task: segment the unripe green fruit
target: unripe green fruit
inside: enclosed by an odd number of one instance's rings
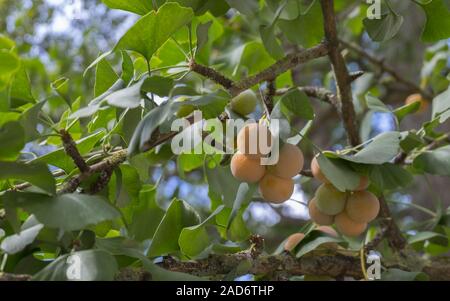
[[[308,207],[309,211],[309,214],[311,218],[316,224],[321,225],[332,225],[334,221],[334,217],[333,216],[327,215],[321,212],[317,207],[315,198],[313,198],[309,203]]]
[[[329,184],[322,184],[317,190],[315,196],[315,203],[317,207],[323,214],[330,215],[336,215],[342,212],[345,207],[348,194],[340,191],[336,189],[333,185]]]
[[[188,116],[195,110],[195,106],[194,106],[190,104],[186,104],[180,106],[176,114],[177,117],[179,118],[183,118]],[[189,97],[185,96],[182,96],[176,99],[177,102],[184,102],[189,100]]]
[[[231,109],[235,112],[243,116],[245,116],[253,112],[255,109],[257,101],[257,98],[255,94],[252,90],[247,90],[234,97],[231,101]]]

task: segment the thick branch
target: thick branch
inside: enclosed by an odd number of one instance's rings
[[[390,66],[382,59],[380,59],[369,53],[365,50],[359,46],[353,43],[340,39],[340,41],[345,47],[354,52],[358,55],[367,59],[372,64],[377,66],[384,72],[388,73],[397,81],[401,83],[409,88],[413,91],[420,93],[425,98],[429,100],[433,99],[433,95],[427,91],[423,89],[416,83],[403,77],[395,68]]]
[[[333,0],[321,0],[321,3],[324,20],[324,26],[325,36],[329,46],[329,51],[328,55],[330,59],[335,77],[339,102],[340,100],[343,121],[347,134],[349,142],[352,146],[360,145],[360,141],[353,102],[351,86],[352,78],[349,73],[344,59],[339,50],[339,44],[336,25],[336,19]]]

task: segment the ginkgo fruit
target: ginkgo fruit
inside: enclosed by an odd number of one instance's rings
[[[296,146],[292,144],[287,143],[282,146],[279,153],[278,162],[274,165],[269,167],[270,172],[275,175],[279,177],[289,179],[299,174],[303,168],[304,162],[304,157],[302,151]]]
[[[304,239],[305,235],[306,234],[300,233],[296,233],[289,236],[284,244],[284,250],[290,252]]]
[[[238,151],[242,153],[250,156],[254,158],[261,158],[261,157],[269,154],[271,149],[273,138],[271,133],[269,129],[266,125],[255,123],[250,123],[242,128],[239,133],[237,137],[237,145]]]
[[[240,181],[245,182],[251,183],[255,183],[259,181],[264,175],[266,170],[265,166],[260,165],[260,160],[245,155],[241,153],[237,152],[233,156],[231,160],[231,171],[234,177]]]
[[[314,157],[311,162],[311,170],[314,177],[314,178],[323,183],[330,183],[330,182],[322,172],[318,162],[317,157]]]
[[[347,215],[346,211],[344,211],[339,214],[335,216],[335,224],[337,228],[340,233],[347,236],[354,237],[361,235],[366,229],[367,227],[367,223],[360,223],[353,220]]]
[[[407,105],[417,102],[420,102],[420,106],[418,110],[419,113],[426,111],[428,107],[428,101],[424,99],[420,93],[416,93],[411,95],[406,98],[405,103]]]
[[[380,208],[380,204],[378,199],[375,195],[370,192],[366,191],[359,191],[355,192],[348,198],[345,210],[347,214],[350,218],[356,222],[363,223],[367,223],[375,219],[379,212]]]
[[[334,215],[338,214],[344,210],[346,202],[348,196],[347,193],[337,190],[333,185],[329,184],[322,184],[317,190],[315,196],[315,203],[318,209],[323,213],[329,215]]]
[[[292,179],[286,179],[278,177],[269,173],[267,173],[262,179],[259,183],[259,189],[262,196],[264,200],[274,203],[278,204],[288,200],[292,196],[294,189],[294,183]]]
[[[257,102],[257,97],[255,93],[251,90],[246,90],[238,95],[232,99],[230,105],[232,110],[237,113],[243,116],[245,116],[253,112],[255,109]]]
[[[332,225],[334,220],[333,216],[322,213],[317,207],[315,198],[314,198],[308,203],[309,214],[311,218],[316,224],[321,225]]]

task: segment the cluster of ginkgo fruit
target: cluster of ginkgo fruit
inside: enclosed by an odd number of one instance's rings
[[[321,170],[316,157],[311,161],[311,169],[315,179],[323,183],[316,191],[315,196],[309,203],[309,213],[312,220],[319,225],[330,225],[334,224],[339,232],[344,235],[352,237],[358,236],[366,230],[368,223],[376,218],[380,209],[380,204],[378,199],[375,195],[368,191],[369,181],[366,176],[361,176],[359,185],[351,192],[343,192],[334,187]]]
[[[304,163],[304,157],[302,152],[296,145],[285,143],[280,149],[278,155],[278,161],[273,165],[262,165],[261,158],[268,156],[272,150],[273,137],[268,127],[264,124],[252,123],[243,127],[238,134],[237,139],[237,147],[238,151],[233,155],[231,162],[231,171],[234,177],[242,182],[253,183],[259,183],[259,190],[263,199],[272,203],[279,204],[289,200],[293,193],[294,189],[294,182],[292,178],[299,174],[303,167]],[[267,145],[269,151],[265,150],[261,145]]]

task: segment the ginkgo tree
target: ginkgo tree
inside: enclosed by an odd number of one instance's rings
[[[0,35],[0,274],[2,280],[229,280],[248,274],[255,280],[372,279],[368,269],[370,255],[381,259],[381,279],[399,280],[450,279],[450,264],[446,255],[450,250],[450,216],[447,185],[433,186],[432,178],[450,177],[450,79],[449,74],[450,2],[446,0],[413,1],[277,0],[102,0],[101,5],[133,15],[135,21],[111,48],[92,61],[76,79],[61,74],[44,88],[35,87],[36,75],[24,50],[7,33]],[[310,220],[298,221],[288,230],[275,228],[278,247],[265,243],[265,236],[249,226],[249,212],[253,203],[275,204],[288,199],[300,190],[309,202]],[[413,78],[374,53],[377,48],[390,49],[410,17],[404,8],[419,11],[424,20],[419,34],[409,37],[415,47],[425,47],[420,76]],[[264,167],[246,155],[237,132],[228,133],[228,122],[250,120],[258,124],[258,130],[280,145],[282,164]],[[165,179],[175,174],[193,187],[206,187],[209,205],[201,210],[178,194],[160,194],[169,184]],[[417,185],[428,192],[427,203],[401,202]],[[203,148],[176,152],[173,141],[196,139]],[[388,117],[389,130],[375,131],[374,126],[383,122]],[[173,123],[181,118],[185,130],[174,130]],[[49,147],[37,155],[29,146]],[[74,86],[84,80],[89,93]],[[416,210],[426,216],[414,221]]]

